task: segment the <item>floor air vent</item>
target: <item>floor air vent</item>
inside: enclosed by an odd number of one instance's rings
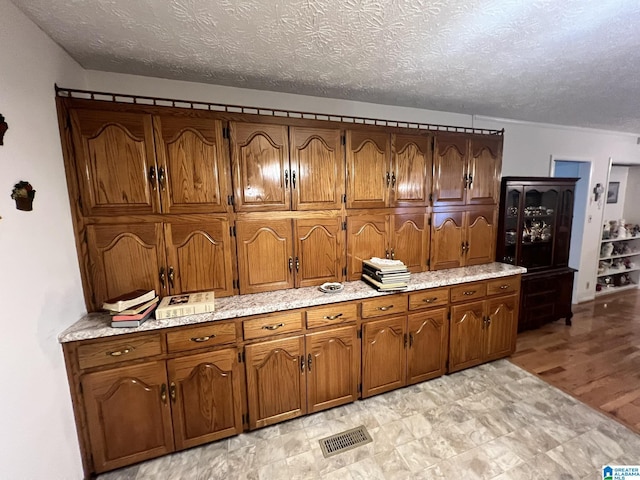
[[[372,442],[372,439],[364,426],[362,426],[319,440],[323,455],[326,458],[357,447]]]

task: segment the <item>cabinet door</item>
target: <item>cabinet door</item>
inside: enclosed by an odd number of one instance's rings
[[[241,390],[242,381],[241,370],[237,361],[237,351],[235,348],[170,359],[167,363],[169,378],[169,393],[172,405],[172,412],[176,449],[180,450],[241,433],[243,428],[242,419],[242,410],[243,400]]]
[[[429,243],[430,231],[428,223],[428,214],[424,213],[418,214],[400,214],[392,216],[393,227],[390,252],[393,259],[402,260],[407,267],[412,272],[422,272],[428,269],[427,262],[429,251]]]
[[[394,206],[427,206],[429,201],[429,194],[431,190],[432,150],[431,151],[432,137],[413,135],[393,135],[393,154],[391,188],[391,199],[390,204]]]
[[[296,273],[295,286],[300,287],[320,285],[326,282],[343,282],[343,276],[342,268],[344,261],[344,234],[341,217],[320,219],[299,219],[294,221],[296,241],[296,255],[294,261]]]
[[[353,131],[347,130],[346,135],[347,149],[346,153],[347,163],[347,208],[373,208],[384,207],[388,205],[388,192],[391,182],[390,161],[391,143],[389,134],[381,132]]]
[[[165,272],[164,245],[161,223],[142,223],[140,224],[111,224],[87,226],[87,247],[89,256],[94,309],[99,310],[106,299],[115,297],[136,289],[155,289],[159,295],[167,295],[166,284],[161,284],[160,273]]]
[[[235,194],[235,211],[267,211],[290,210],[290,183],[288,138],[286,126],[250,123],[230,122],[230,136],[233,174]]]
[[[312,413],[355,401],[358,395],[358,378],[360,369],[359,354],[359,343],[356,326],[350,326],[306,335],[307,371],[307,391],[308,413]]]
[[[458,135],[454,136],[442,135],[436,135],[433,165],[433,206],[464,205],[465,199],[467,171],[468,139],[464,136]]]
[[[408,334],[409,338],[407,366],[407,384],[413,384],[446,374],[446,363],[448,356],[449,327],[446,308],[439,308],[408,315]]]
[[[369,321],[362,324],[362,351],[363,363],[362,394],[363,398],[399,388],[405,384],[406,378],[406,316],[399,316],[381,320]]]
[[[230,179],[227,154],[228,150],[224,144],[222,132],[222,122],[210,119],[172,116],[156,116],[153,121],[158,161],[158,181],[165,213],[197,213],[226,212],[229,207],[226,199],[230,193]]]
[[[171,293],[175,294],[200,291],[214,291],[217,297],[234,295],[233,284],[232,251],[229,223],[226,218],[210,218],[209,220],[197,222],[185,222],[177,221],[165,225],[165,237],[168,261],[167,275]]]
[[[556,226],[555,233],[554,260],[553,264],[558,267],[564,267],[568,266],[569,260],[569,255],[571,239],[571,234],[574,200],[574,187],[561,188],[558,206]]]
[[[87,424],[95,472],[99,473],[163,455],[173,451],[173,435],[165,366],[164,362],[150,362],[132,366],[113,369],[84,375],[81,381],[87,420]]]
[[[236,225],[237,231],[236,238],[238,254],[238,264],[241,294],[252,293],[290,288],[294,287],[293,265],[292,225],[291,220],[272,220],[268,221],[248,220],[237,220]]]
[[[484,323],[484,301],[480,301],[451,306],[450,338],[449,351],[449,372],[453,372],[458,370],[477,365],[483,362],[485,321]]]
[[[341,209],[342,205],[342,198],[345,193],[344,169],[345,171],[344,148],[341,141],[342,131],[338,129],[332,129],[289,127],[291,154],[291,179],[293,210]]]
[[[457,212],[447,212],[433,213],[431,240],[430,269],[435,270],[459,267],[463,265],[464,241],[464,231],[463,218],[464,212],[459,211]]]
[[[359,216],[351,216],[347,217],[347,260],[348,276],[347,280],[360,280],[362,271],[362,260],[374,257],[385,258],[388,248],[387,230],[388,228],[388,216],[384,215],[363,215]]]
[[[466,239],[465,243],[466,249],[464,257],[465,266],[483,264],[493,262],[495,258],[496,232],[496,206],[468,210],[466,213]]]
[[[501,297],[495,299],[487,300],[488,316],[486,327],[486,357],[485,361],[489,361],[508,356],[515,351],[516,344],[518,309],[518,301],[519,297],[516,294],[511,296]]]
[[[249,429],[255,429],[300,416],[306,413],[306,377],[305,373],[306,361],[304,354],[304,336],[299,336],[288,338],[253,344],[245,347],[246,359],[247,391],[249,415]]]
[[[147,214],[160,211],[160,206],[156,178],[156,167],[151,116],[147,114],[97,110],[74,109],[70,111],[75,157],[84,215],[108,215]]]
[[[469,160],[467,196],[466,201],[467,204],[497,204],[499,200],[500,177],[502,161],[502,136],[496,136],[495,138],[471,139],[471,156]]]

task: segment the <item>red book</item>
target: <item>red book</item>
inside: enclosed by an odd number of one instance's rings
[[[142,312],[137,314],[131,315],[115,315],[111,316],[111,322],[126,321],[136,321],[144,319],[151,314],[156,307],[156,302]]]

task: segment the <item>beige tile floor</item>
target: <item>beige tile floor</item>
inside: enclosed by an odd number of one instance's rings
[[[520,480],[529,479],[601,479],[601,467],[605,464],[640,464],[640,436],[505,360],[501,360],[316,414],[304,417],[101,475],[98,480],[193,479],[258,479],[262,480],[335,479],[339,480],[374,479]],[[324,459],[317,440],[364,424],[373,438],[373,443]]]

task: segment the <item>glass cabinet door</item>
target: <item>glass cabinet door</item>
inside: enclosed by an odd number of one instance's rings
[[[524,191],[524,204],[520,227],[522,232],[520,241],[521,253],[519,261],[519,265],[532,269],[550,267],[553,263],[553,238],[556,232],[556,222],[559,193],[557,189],[541,187],[527,187]]]
[[[511,186],[507,189],[503,216],[505,224],[504,227],[504,250],[503,257],[500,261],[518,266],[518,239],[521,235],[520,223],[521,209],[522,191],[524,187],[520,186]]]

